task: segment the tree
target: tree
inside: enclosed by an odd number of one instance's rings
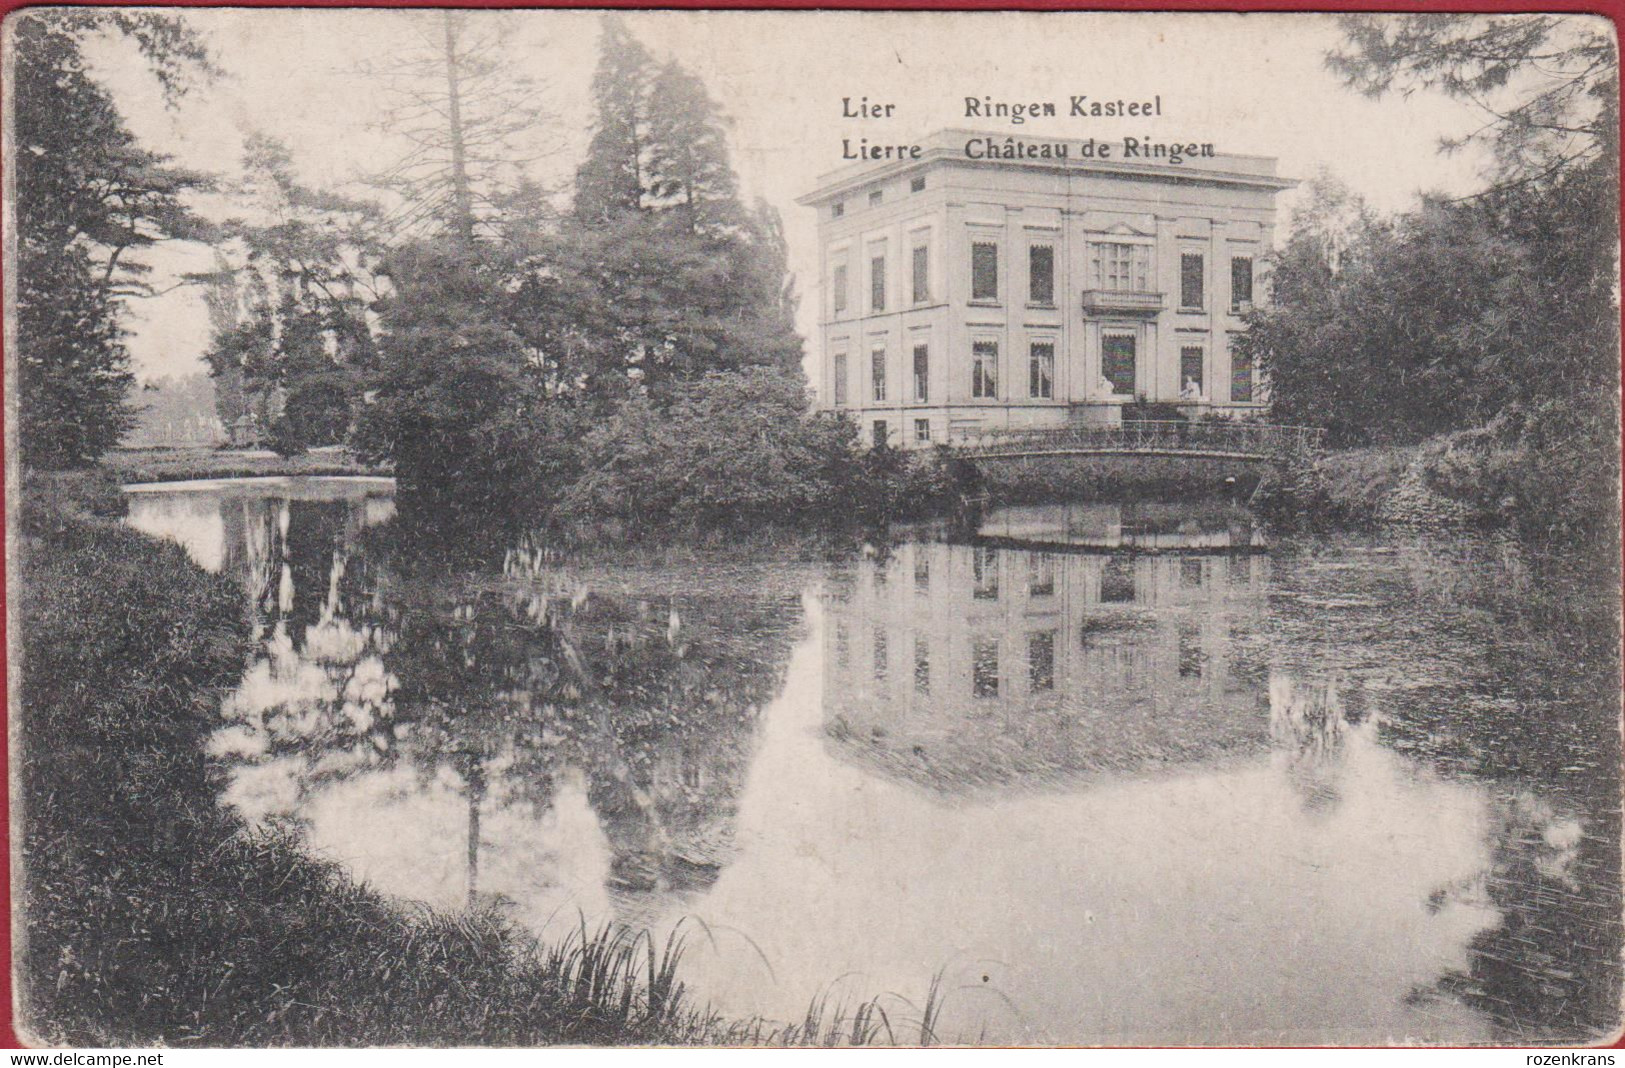
[[[254,218],[232,220],[221,227],[228,240],[217,248],[217,264],[207,296],[214,333],[206,358],[214,375],[238,393],[238,408],[231,421],[250,415],[270,429],[280,450],[294,452],[343,440],[376,357],[370,313],[379,295],[377,222],[379,213],[374,204],[315,191],[296,181],[287,148],[272,140],[256,135],[247,140],[241,195]]]
[[[1491,520],[1514,522],[1531,534],[1576,537],[1617,531],[1618,409],[1617,212],[1618,208],[1617,61],[1612,38],[1593,21],[1547,16],[1431,15],[1345,18],[1346,46],[1327,60],[1351,87],[1373,94],[1430,90],[1473,102],[1488,119],[1468,137],[1443,143],[1445,151],[1478,141],[1493,150],[1485,189],[1467,198],[1427,197],[1419,209],[1382,221],[1359,209],[1341,247],[1331,239],[1332,205],[1323,197],[1311,201],[1273,272],[1273,306],[1254,312],[1238,345],[1270,374],[1273,408],[1280,418],[1326,424],[1341,443],[1429,440],[1422,457],[1428,482]]]
[[[397,236],[443,233],[467,245],[479,237],[495,237],[506,219],[546,214],[545,194],[528,175],[527,164],[556,150],[550,138],[551,121],[541,101],[541,87],[505,56],[503,14],[446,10],[416,15],[413,24],[420,41],[390,62],[364,68],[378,82],[391,108],[380,126],[412,146],[373,180],[400,201],[385,221],[387,230]]]
[[[632,36],[619,16],[605,15],[602,20],[599,60],[590,88],[595,107],[594,133],[586,159],[577,170],[573,216],[578,225],[597,227],[642,210],[647,189],[645,157],[648,121],[648,97],[655,64],[645,48]]]
[[[185,92],[191,75],[214,73],[200,41],[178,16],[146,12],[57,9],[25,13],[17,24],[11,50],[15,58],[13,146],[17,232],[17,335],[19,382],[19,440],[24,464],[53,467],[91,463],[132,425],[127,396],[133,381],[121,323],[122,300],[151,292],[139,252],[164,239],[201,236],[206,230],[185,204],[186,194],[207,185],[205,176],[173,167],[167,158],[139,147],[108,92],[90,76],[80,47],[92,34],[111,33],[130,38],[172,102]]]
[[[562,520],[596,526],[605,522],[633,537],[666,528],[673,523],[701,528],[754,528],[801,519],[808,526],[851,516],[865,494],[853,429],[849,423],[808,417],[805,381],[776,368],[756,367],[709,374],[676,387],[663,409],[641,394],[629,397],[588,435],[582,445],[583,473],[570,488],[558,511]]]
[[[1327,426],[1335,443],[1413,442],[1436,433],[1481,425],[1509,400],[1508,313],[1524,280],[1519,250],[1496,230],[1480,206],[1429,199],[1419,211],[1381,221],[1339,185],[1322,180],[1312,184],[1310,201],[1294,215],[1292,236],[1273,269],[1271,305],[1253,313],[1236,346],[1269,374],[1273,412],[1279,419]]]
[[[549,403],[546,370],[508,319],[508,307],[492,297],[515,271],[493,251],[420,239],[393,251],[384,266],[394,288],[380,303],[379,371],[372,402],[365,407],[355,441],[364,460],[394,462],[401,510],[410,518],[506,526],[522,523],[545,509],[569,477],[568,457],[578,430],[567,407]]]
[[[725,238],[740,224],[737,183],[729,159],[725,131],[719,114],[700,79],[672,61],[662,66],[650,89],[648,188],[652,205],[672,209],[691,233]]]
[[[1344,47],[1327,55],[1328,66],[1352,88],[1374,98],[1395,90],[1405,95],[1429,89],[1471,103],[1485,114],[1485,123],[1466,137],[1442,141],[1441,148],[1451,152],[1471,143],[1484,143],[1494,152],[1496,184],[1541,182],[1567,170],[1601,160],[1618,160],[1618,56],[1610,24],[1599,18],[1583,19],[1558,15],[1483,15],[1459,13],[1429,13],[1403,16],[1344,15],[1339,20],[1345,36]]]
[[[547,410],[559,365],[536,346],[556,336],[549,319],[520,315],[525,299],[545,311],[546,271],[542,253],[553,212],[544,189],[529,174],[529,163],[548,150],[548,122],[537,87],[504,57],[501,15],[445,11],[419,17],[420,45],[373,71],[394,103],[383,126],[413,145],[379,180],[400,202],[383,220],[389,249],[382,268],[393,290],[377,304],[378,361],[355,439],[363,457],[395,464],[403,513],[445,520],[480,520],[502,526],[546,505],[550,452],[568,444],[572,434],[558,424],[568,413]]]
[[[612,398],[632,389],[650,390],[658,399],[678,383],[696,380],[711,372],[766,365],[799,375],[801,341],[794,329],[794,297],[788,279],[781,224],[770,208],[745,209],[728,155],[724,119],[700,80],[673,61],[658,67],[617,18],[605,17],[599,66],[594,78],[595,134],[586,160],[579,169],[572,223],[551,256],[547,315],[572,324],[574,384],[591,398]]]
[[[589,416],[612,414],[627,396],[646,398],[659,409],[678,402],[683,387],[712,373],[770,365],[800,385],[800,342],[794,330],[781,227],[769,210],[747,211],[739,202],[720,115],[697,79],[672,64],[654,76],[646,53],[610,18],[595,87],[599,120],[568,224],[555,230],[535,216],[490,217],[473,227],[457,226],[455,209],[441,231],[398,245],[387,266],[397,292],[380,305],[380,370],[360,441],[365,455],[394,460],[404,506],[516,526],[543,517],[579,471],[581,429]]]

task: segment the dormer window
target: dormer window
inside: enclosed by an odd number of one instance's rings
[[[926,178],[923,176],[918,176],[911,179],[910,189],[911,193],[923,192],[926,187]]]

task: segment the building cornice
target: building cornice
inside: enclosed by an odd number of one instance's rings
[[[967,139],[996,137],[987,131],[952,129],[933,134],[917,159],[894,160],[875,164],[858,163],[820,175],[817,188],[795,200],[802,206],[815,206],[843,198],[866,186],[945,165],[983,170],[1002,170],[1057,174],[1082,174],[1161,183],[1260,189],[1275,192],[1297,187],[1298,180],[1276,176],[1274,157],[1230,154],[1216,157],[1216,162],[1233,166],[1196,167],[1186,162],[1178,165],[1081,158],[1071,154],[1067,159],[976,159],[965,154],[963,144]],[[1008,139],[1024,143],[1081,144],[1081,139],[1021,135]],[[1002,141],[1009,136],[1001,133],[997,137]]]

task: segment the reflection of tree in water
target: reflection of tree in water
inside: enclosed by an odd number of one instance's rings
[[[304,644],[306,629],[326,617],[352,618],[351,603],[357,590],[366,585],[364,556],[351,563],[367,520],[364,501],[286,499],[246,496],[224,498],[220,504],[223,530],[222,570],[244,586],[256,632],[265,635],[281,624],[295,646]]]
[[[1468,969],[1443,979],[1439,988],[1496,1020],[1504,1041],[1585,1041],[1618,1025],[1621,973],[1617,583],[1528,582],[1496,551],[1468,542],[1374,557],[1358,568],[1321,567],[1312,557],[1279,560],[1269,625],[1278,665],[1305,677],[1341,676],[1340,699],[1350,721],[1371,710],[1381,744],[1450,775],[1484,783],[1495,799],[1490,868],[1475,886],[1439,888],[1433,907],[1454,898],[1494,908],[1499,921],[1471,939]],[[1604,622],[1576,626],[1577,616]]]
[[[1596,829],[1583,828],[1577,816],[1532,793],[1517,790],[1499,798],[1490,865],[1479,894],[1500,913],[1499,923],[1472,938],[1467,971],[1446,975],[1439,988],[1484,1012],[1499,1023],[1504,1041],[1582,1042],[1599,1040],[1619,1022],[1618,990],[1619,915],[1617,855],[1601,846]],[[1430,906],[1463,892],[1462,888],[1441,888]]]
[[[297,759],[302,788],[407,761],[424,783],[453,781],[468,804],[469,893],[477,893],[481,816],[497,806],[529,805],[539,816],[551,806],[561,776],[582,775],[588,800],[612,849],[611,888],[633,896],[652,890],[683,892],[708,886],[729,856],[732,824],[760,709],[779,689],[799,616],[799,600],[745,589],[723,594],[687,587],[650,596],[599,595],[585,582],[566,591],[543,576],[513,582],[455,567],[442,557],[416,551],[397,530],[371,531],[365,551],[368,583],[337,599],[353,642],[327,642],[345,655],[316,660],[329,682],[259,716],[270,745],[265,756]],[[345,672],[378,682],[371,707],[361,708]],[[335,559],[315,549],[301,567],[313,576]],[[307,637],[339,624],[319,614],[307,626]]]
[[[1288,777],[1303,800],[1305,811],[1326,813],[1335,808],[1341,797],[1339,782],[1344,769],[1343,748],[1347,731],[1359,722],[1349,718],[1340,696],[1340,686],[1334,681],[1304,683],[1285,675],[1272,675],[1269,681],[1271,738],[1288,763]]]

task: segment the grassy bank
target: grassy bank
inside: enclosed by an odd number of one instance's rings
[[[815,1012],[792,1027],[722,1020],[694,1003],[680,981],[682,945],[621,930],[581,931],[559,943],[542,944],[496,911],[434,912],[386,897],[309,853],[291,830],[249,828],[216,803],[217,781],[203,755],[222,697],[240,680],[250,649],[240,590],[194,566],[179,547],[147,538],[103,517],[109,474],[31,480],[20,528],[21,563],[16,584],[21,626],[20,781],[25,943],[19,949],[20,1029],[37,1042],[74,1045],[487,1045],[796,1042],[918,1040],[922,1035],[892,1035],[873,1003],[850,1014]]]
[[[1318,463],[1319,488],[1325,495],[1325,506],[1330,510],[1330,519],[1337,525],[1365,528],[1380,526],[1386,513],[1386,504],[1398,490],[1415,463],[1420,451],[1417,446],[1386,446],[1338,450],[1325,454]]]
[[[366,475],[389,474],[385,469],[360,463],[349,449],[328,449],[292,457],[282,457],[266,451],[224,450],[199,447],[168,449],[115,449],[103,456],[102,465],[124,483],[181,481],[197,479],[269,476]]]
[[[1484,426],[1438,435],[1415,444],[1346,449],[1328,453],[1318,463],[1310,493],[1311,508],[1339,526],[1394,526],[1413,529],[1468,528],[1511,531],[1532,548],[1545,552],[1589,551],[1593,547],[1611,556],[1609,546],[1617,543],[1620,511],[1617,431],[1598,432],[1598,428],[1565,414],[1499,418]]]
[[[1493,526],[1469,504],[1439,486],[1430,462],[1438,447],[1425,444],[1363,447],[1333,450],[1317,458],[1313,465],[1276,473],[1265,483],[1254,503],[1272,520],[1288,528],[1321,530],[1394,528],[1416,530],[1441,530]]]

